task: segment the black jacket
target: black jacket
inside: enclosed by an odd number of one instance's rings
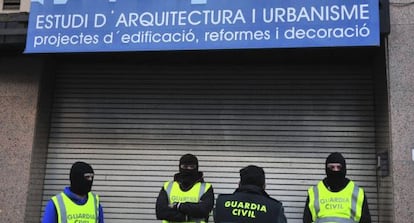
[[[260,187],[253,185],[245,185],[240,187],[232,194],[223,194],[218,196],[214,213],[214,219],[216,223],[247,223],[245,222],[254,223],[286,223],[287,221],[284,212],[283,204],[277,200],[272,198]]]
[[[214,205],[214,193],[212,185],[207,191],[203,194],[198,203],[192,203],[188,202],[177,205],[169,206],[169,199],[166,191],[162,187],[159,193],[156,203],[156,216],[158,220],[164,220],[176,222],[183,222],[188,221],[192,219],[200,219],[204,218],[207,223],[208,221],[209,215]],[[200,171],[200,176],[189,189],[197,182],[205,182]],[[180,184],[180,175],[176,174],[174,178]]]
[[[363,203],[362,210],[361,218],[359,223],[371,223],[371,217],[368,205],[366,194],[364,194],[364,199]],[[305,204],[303,216],[303,223],[312,223],[312,216],[309,207],[309,196],[307,196],[306,204]],[[333,192],[335,192],[340,191],[345,188],[348,184],[350,180],[348,179],[346,179],[347,181],[343,187],[336,191]],[[329,188],[329,186],[325,178],[323,181],[324,185],[328,188]]]

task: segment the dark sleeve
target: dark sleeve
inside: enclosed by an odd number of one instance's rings
[[[367,198],[365,193],[364,195],[364,199],[362,208],[362,212],[361,216],[360,223],[371,223],[371,217],[368,205],[368,203]]]
[[[57,223],[57,212],[54,204],[52,200],[49,200],[45,208],[44,214],[42,219],[42,223]]]
[[[278,218],[278,221],[276,222],[281,223],[287,223],[287,220],[284,212],[284,208],[285,207],[281,206],[280,211]]]
[[[303,218],[303,223],[311,223],[312,221],[312,217],[309,207],[309,196],[307,196],[307,197],[304,209]]]
[[[212,185],[203,195],[200,199],[200,202],[196,203],[187,202],[185,203],[181,203],[179,206],[179,211],[185,214],[191,218],[208,218],[209,215],[214,205],[214,193]]]
[[[170,207],[168,199],[168,196],[165,190],[162,188],[160,191],[156,201],[156,216],[158,220],[165,220],[169,221],[178,222],[186,221],[186,216],[182,213],[178,211],[175,207]]]

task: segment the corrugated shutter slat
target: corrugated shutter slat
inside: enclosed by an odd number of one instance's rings
[[[302,214],[307,188],[324,177],[324,161],[329,152],[341,151],[347,159],[348,175],[366,190],[374,222],[377,215],[376,196],[377,192],[375,146],[374,104],[370,71],[363,67],[346,66],[306,67],[273,66],[267,67],[219,67],[215,68],[200,66],[187,67],[175,66],[146,67],[137,65],[91,64],[84,66],[64,63],[57,74],[44,193],[44,204],[53,195],[68,185],[68,174],[71,164],[78,160],[88,161],[94,167],[96,174],[93,188],[100,196],[105,209],[106,222],[122,223],[133,222],[160,222],[155,219],[155,200],[164,181],[169,180],[178,169],[178,158],[186,152],[197,155],[206,180],[212,183],[216,194],[232,192],[237,186],[239,179],[238,169],[250,164],[262,165],[266,172],[268,193],[283,202],[289,223],[301,223]]]

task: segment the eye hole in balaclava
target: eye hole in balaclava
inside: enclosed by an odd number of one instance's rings
[[[341,188],[346,181],[345,179],[346,175],[346,164],[345,159],[342,155],[341,153],[335,152],[336,153],[332,153],[327,157],[325,165],[325,169],[329,186],[336,189],[336,188]],[[328,167],[328,164],[332,164],[332,166],[339,166],[336,164],[340,164],[340,170],[338,169],[332,169]]]
[[[180,159],[179,165],[179,169],[180,173],[187,174],[194,174],[198,173],[198,161],[197,157],[191,154],[184,154]]]
[[[73,193],[83,196],[88,194],[91,190],[93,182],[94,172],[91,166],[88,164],[84,162],[77,162],[72,165],[72,167],[70,171],[70,180],[71,186],[70,188]]]

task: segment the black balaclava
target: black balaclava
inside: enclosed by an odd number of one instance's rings
[[[245,167],[240,170],[240,185],[254,185],[264,188],[265,182],[265,175],[264,170],[260,167],[254,165],[250,165],[246,167]]]
[[[72,166],[71,170],[70,171],[70,181],[71,185],[70,188],[72,192],[78,195],[83,196],[87,195],[91,190],[93,182],[93,179],[89,180],[85,178],[85,174],[87,173],[91,173],[93,174],[94,172],[91,166],[88,164],[84,162],[75,162]]]
[[[346,182],[346,164],[345,159],[342,155],[341,153],[335,152],[329,155],[326,160],[325,167],[327,178],[327,182],[329,187],[335,191],[344,187]],[[330,170],[327,166],[328,163],[339,163],[343,166],[342,167],[340,171],[334,171]]]
[[[179,175],[178,173],[179,178],[178,180],[181,184],[181,186],[183,190],[187,190],[191,188],[191,187],[195,182],[201,178],[200,173],[198,170],[198,161],[197,157],[191,154],[185,154],[180,158],[179,165]],[[197,167],[193,169],[192,170],[184,169],[181,168],[181,165],[194,165]]]

